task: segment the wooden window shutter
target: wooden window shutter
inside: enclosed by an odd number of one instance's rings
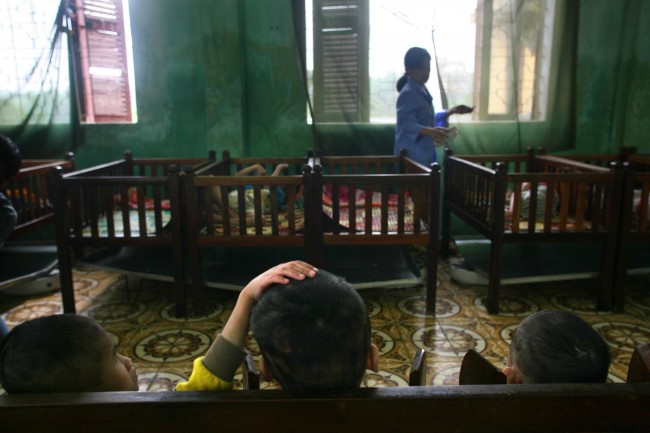
[[[368,0],[314,0],[314,109],[315,122],[367,122],[369,118],[369,14]]]
[[[93,123],[132,122],[132,115],[124,25],[124,21],[122,0],[76,0],[76,39],[75,43],[78,60],[77,65],[81,80],[77,86],[81,95],[80,102],[83,122]]]

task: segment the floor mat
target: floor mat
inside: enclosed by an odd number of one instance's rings
[[[344,277],[349,282],[358,289],[370,287],[405,287],[417,285],[422,281],[421,274],[410,253],[408,247],[402,246],[328,246],[325,251],[325,270]],[[292,260],[305,260],[302,248],[287,247],[257,248],[213,248],[206,250],[203,259],[204,279],[208,287],[222,288],[234,290],[240,290],[250,279],[276,264]]]
[[[503,245],[501,276],[501,284],[511,284],[593,278],[597,277],[602,266],[601,244],[593,242],[584,242],[580,243],[541,243],[529,244],[523,243]],[[470,268],[486,279],[489,275],[489,258],[490,241],[485,239],[457,239],[455,243],[460,253]]]
[[[163,247],[123,247],[121,248],[107,248],[99,250],[78,260],[79,265],[86,266],[95,269],[99,269],[111,271],[127,275],[131,275],[149,279],[173,282],[173,269],[172,256],[169,248]]]
[[[373,287],[410,287],[422,283],[422,275],[407,246],[390,246],[330,246],[325,249],[325,269],[343,277],[358,289]],[[264,271],[280,263],[293,260],[305,260],[303,249],[298,247],[261,247],[239,248],[214,247],[202,250],[203,278],[207,287],[235,290],[241,290],[250,280]],[[119,249],[105,249],[85,257],[78,262],[84,266],[157,280],[172,281],[171,253],[165,248],[124,247]]]

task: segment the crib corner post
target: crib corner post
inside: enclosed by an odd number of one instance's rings
[[[506,163],[497,162],[493,187],[494,203],[492,210],[493,235],[491,240],[489,266],[488,293],[486,307],[490,314],[498,314],[499,310],[500,287],[501,281],[502,258],[504,239],[503,229],[505,222],[505,195],[507,184],[508,167]]]
[[[52,169],[48,175],[49,189],[51,193],[52,203],[54,211],[54,215],[57,250],[57,256],[63,308],[64,313],[69,314],[76,314],[76,309],[74,291],[74,285],[72,271],[72,261],[70,247],[68,246],[67,239],[69,235],[69,228],[66,216],[70,214],[65,210],[68,202],[62,187],[63,168],[58,166]]]
[[[608,243],[604,249],[603,261],[605,265],[603,271],[607,270],[608,263],[607,256],[608,252],[615,251],[610,277],[604,276],[601,286],[598,309],[605,310],[612,308],[615,312],[620,313],[624,312],[625,279],[627,275],[627,271],[629,240],[631,229],[633,208],[629,204],[634,202],[634,188],[636,173],[634,169],[630,167],[628,162],[615,161],[610,163],[610,168],[614,173],[615,178],[609,213],[610,225],[609,230],[613,231],[608,238]],[[616,191],[623,191],[619,195]],[[608,299],[602,299],[608,295]]]
[[[451,231],[451,210],[449,204],[449,188],[451,181],[451,177],[449,171],[445,170],[442,175],[440,190],[442,191],[441,204],[441,212],[440,219],[441,217],[440,234],[441,244],[440,249],[441,257],[446,260],[450,255]]]
[[[444,153],[445,158],[452,156],[453,156],[453,149],[452,149],[449,147],[445,147],[444,152]]]
[[[222,150],[222,160],[229,160],[230,158],[230,152],[228,150],[224,150],[223,152]]]
[[[124,174],[128,176],[134,175],[133,174],[133,155],[131,151],[127,149],[124,153],[124,160],[123,162],[125,166]]]
[[[305,223],[304,245],[306,258],[309,263],[317,267],[322,267],[324,264],[324,225],[322,205],[322,187],[323,189],[322,166],[316,162],[313,166],[308,164],[304,168],[303,172]]]
[[[426,312],[435,313],[436,307],[436,299],[438,258],[438,254],[440,247],[440,210],[441,172],[439,163],[433,163],[431,166],[429,187],[430,189],[428,201],[429,237],[429,241],[427,247],[427,279]]]

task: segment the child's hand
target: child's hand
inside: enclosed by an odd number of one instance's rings
[[[314,267],[302,261],[294,261],[278,265],[264,272],[255,278],[246,285],[240,294],[231,315],[227,321],[221,334],[225,339],[237,347],[243,348],[249,328],[250,315],[253,307],[259,300],[264,290],[275,283],[286,284],[292,279],[299,280],[315,276],[318,270]]]
[[[258,302],[264,290],[273,284],[286,284],[290,282],[290,279],[302,280],[308,277],[314,277],[318,270],[310,264],[300,261],[293,261],[278,265],[264,272],[256,277],[242,290],[242,294],[245,294],[255,302]]]

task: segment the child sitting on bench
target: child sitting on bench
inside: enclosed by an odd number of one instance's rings
[[[520,323],[512,340],[507,366],[503,370],[508,384],[529,383],[602,383],[606,382],[610,361],[610,353],[606,342],[589,324],[575,314],[565,311],[545,310],[530,315]]]
[[[116,353],[116,347],[110,335],[95,321],[84,316],[67,314],[43,317],[24,322],[14,327],[4,339],[0,347],[0,383],[8,394],[107,391],[137,391],[138,387],[136,370],[130,358]]]
[[[365,304],[354,288],[342,278],[299,261],[295,261],[276,266],[252,280],[241,292],[235,307],[223,330],[204,357],[195,360],[192,374],[188,382],[178,383],[176,390],[202,390],[231,389],[235,372],[245,357],[243,348],[250,325],[262,355],[260,370],[268,378],[274,377],[284,389],[347,389],[359,387],[367,367],[378,372],[378,348],[370,342],[370,322]]]
[[[234,375],[247,354],[243,349],[252,319],[253,330],[266,362],[262,362],[262,371],[269,375],[273,374],[285,389],[353,388],[359,386],[366,367],[378,371],[378,349],[370,341],[370,322],[364,302],[352,286],[343,279],[300,261],[292,261],[272,268],[253,279],[242,291],[230,317],[205,356],[196,359],[190,380],[177,385],[176,390],[219,390],[232,388]],[[9,394],[32,393],[111,391],[138,391],[137,374],[130,358],[118,354],[110,336],[98,323],[87,317],[68,314],[38,318],[17,325],[0,344],[0,383]]]

